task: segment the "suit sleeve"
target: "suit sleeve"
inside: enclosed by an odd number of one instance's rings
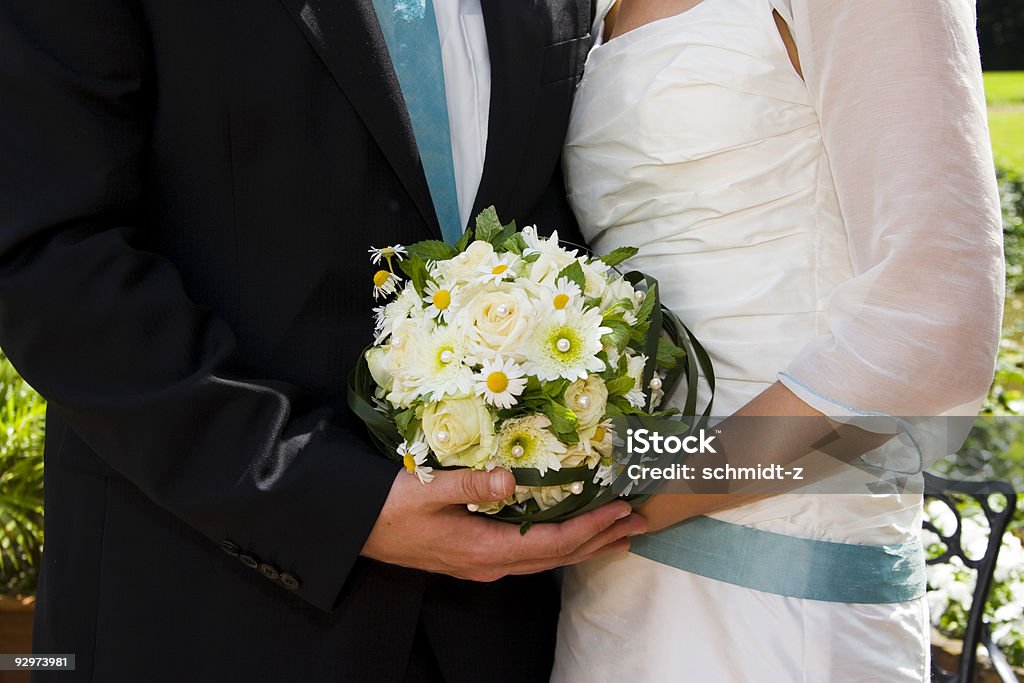
[[[310,400],[290,384],[248,376],[242,368],[233,332],[223,320],[189,300],[177,271],[166,258],[139,249],[147,143],[154,86],[149,77],[149,53],[140,9],[130,0],[46,0],[0,4],[0,265],[0,343],[17,367],[96,453],[153,500],[217,543],[227,539],[298,577],[297,595],[325,611],[333,606],[390,489],[398,467],[374,453],[364,434],[343,426],[348,419]]]

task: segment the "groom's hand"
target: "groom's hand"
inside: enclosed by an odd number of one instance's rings
[[[645,532],[646,521],[639,515],[631,513],[631,506],[623,501],[616,501],[565,522],[536,524],[524,536],[516,525],[486,519],[468,512],[465,504],[502,501],[513,494],[516,482],[510,472],[498,469],[489,473],[469,470],[439,471],[431,483],[423,486],[415,476],[400,471],[362,551],[362,555],[384,562],[479,581],[493,581],[508,575],[533,573],[578,562],[606,553],[629,550],[629,536]]]

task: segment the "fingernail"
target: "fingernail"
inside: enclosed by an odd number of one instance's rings
[[[506,476],[504,472],[500,470],[493,471],[489,478],[491,494],[496,497],[504,496],[506,489]]]
[[[632,514],[632,507],[626,507],[617,515],[616,520],[620,520],[625,518]]]

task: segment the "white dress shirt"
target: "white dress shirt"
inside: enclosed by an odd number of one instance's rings
[[[483,169],[487,138],[491,81],[488,47],[480,0],[433,0],[441,47],[458,203],[462,225],[469,223]]]

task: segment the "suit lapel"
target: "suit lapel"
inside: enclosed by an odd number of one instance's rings
[[[355,109],[393,168],[436,238],[440,239],[441,232],[420,161],[410,121],[385,41],[379,27],[371,0],[280,0],[309,41]]]
[[[487,145],[483,172],[472,215],[476,216],[483,208],[493,204],[501,211],[507,209],[508,201],[514,188],[526,145],[522,142],[528,138],[530,129],[533,124],[536,105],[536,90],[540,84],[540,76],[543,66],[544,14],[536,5],[538,0],[481,0],[491,65],[491,88]]]

